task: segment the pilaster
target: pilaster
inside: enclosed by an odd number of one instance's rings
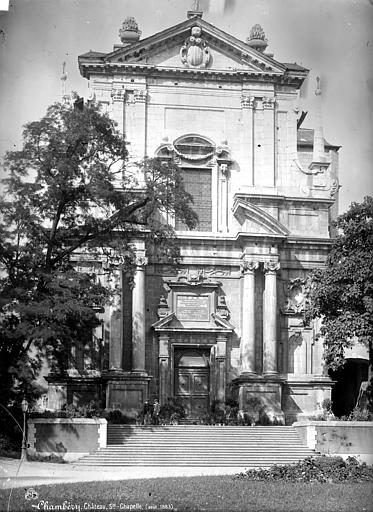
[[[245,148],[245,153],[246,153],[244,157],[247,163],[247,172],[245,181],[244,185],[253,186],[254,184],[254,160],[253,147],[254,119],[253,112],[255,104],[255,97],[243,95],[241,98],[242,118],[243,132],[243,144]]]
[[[263,105],[263,142],[262,146],[263,152],[263,169],[264,175],[263,177],[265,182],[261,183],[266,186],[273,187],[275,186],[275,99],[271,97],[263,97],[262,103]]]
[[[226,353],[227,337],[224,335],[217,335],[217,344],[215,358],[217,374],[216,377],[217,391],[216,395],[218,400],[223,403],[225,402],[226,390]]]
[[[160,334],[159,339],[159,401],[161,405],[165,404],[170,393],[170,364],[169,341],[169,336],[166,334]]]

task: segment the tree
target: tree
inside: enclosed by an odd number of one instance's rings
[[[324,356],[327,367],[332,370],[339,370],[345,364],[344,349],[352,346],[357,338],[369,348],[370,369],[372,365],[373,316],[373,197],[366,197],[361,204],[352,203],[348,211],[339,216],[335,224],[340,232],[333,244],[326,263],[326,268],[313,273],[313,283],[311,287],[309,306],[307,312],[307,319],[320,317],[322,321],[320,334],[324,339]]]
[[[9,152],[5,155],[6,193],[1,206],[0,237],[0,376],[1,380],[0,403],[6,403],[26,393],[33,395],[35,389],[34,380],[46,357],[53,369],[62,369],[72,342],[78,343],[99,323],[93,307],[101,307],[110,299],[110,290],[96,280],[95,272],[87,273],[77,271],[72,258],[78,252],[90,252],[94,257],[106,262],[108,272],[119,265],[131,274],[135,256],[133,238],[141,238],[147,243],[151,257],[174,263],[178,261],[178,251],[172,227],[163,220],[162,213],[169,212],[183,220],[189,227],[195,227],[197,218],[192,209],[192,198],[184,189],[182,179],[176,165],[149,158],[138,164],[129,162],[126,141],[109,117],[101,113],[98,106],[92,104],[80,109],[67,104],[56,103],[49,107],[42,120],[26,124],[23,134],[23,149]]]

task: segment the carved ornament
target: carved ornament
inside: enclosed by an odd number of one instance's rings
[[[157,312],[158,316],[159,319],[163,318],[169,315],[170,313],[170,309],[168,305],[167,300],[164,295],[161,295],[160,300],[158,306]]]
[[[183,45],[180,50],[180,58],[185,67],[198,68],[206,68],[209,62],[211,57],[209,48],[206,44],[204,40],[201,36],[201,28],[197,26],[191,28],[191,36],[186,39]]]
[[[280,263],[275,261],[265,261],[263,267],[264,265],[264,272],[269,273],[276,273],[279,269],[280,271]]]
[[[243,273],[243,274],[250,273],[254,273],[259,267],[259,262],[257,261],[243,261],[241,264],[241,269]]]
[[[229,318],[229,311],[226,302],[225,298],[223,295],[219,295],[221,296],[218,296],[218,301],[217,308],[216,312],[224,319],[228,320]]]
[[[282,313],[292,315],[301,314],[304,312],[306,304],[310,291],[310,287],[311,285],[309,276],[306,278],[296,278],[288,281],[285,285],[285,294],[286,298],[284,307],[282,309]]]

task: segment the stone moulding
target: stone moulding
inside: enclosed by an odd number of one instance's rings
[[[289,230],[282,224],[273,217],[261,209],[254,205],[241,199],[236,198],[232,210],[234,215],[242,226],[247,218],[248,219],[258,224],[260,227],[265,229],[269,235],[274,235],[286,237],[290,234]]]

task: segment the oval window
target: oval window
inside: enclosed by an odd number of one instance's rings
[[[214,146],[211,142],[204,138],[200,136],[196,135],[189,135],[176,140],[174,143],[175,152],[180,156],[186,159],[193,160],[202,160],[208,158],[214,154]]]

